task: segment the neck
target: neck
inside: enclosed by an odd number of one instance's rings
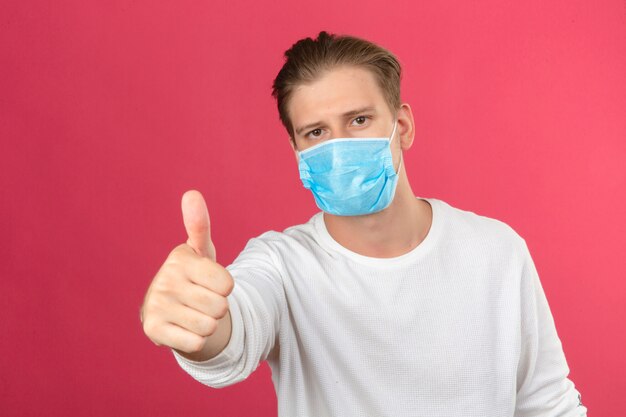
[[[339,244],[352,251],[365,256],[381,258],[388,258],[400,256],[410,251],[419,245],[424,239],[429,231],[432,219],[432,209],[428,202],[415,198],[405,174],[399,179],[395,197],[389,207],[377,213],[360,216],[336,216],[324,212],[324,219],[328,232]]]

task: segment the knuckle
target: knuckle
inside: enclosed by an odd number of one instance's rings
[[[198,336],[196,337],[192,337],[187,343],[187,350],[189,353],[198,352],[202,350],[204,346],[205,342],[205,338]]]
[[[233,291],[235,283],[234,280],[230,274],[231,273],[226,272],[227,276],[225,277],[228,278],[224,280],[224,295],[228,295]]]
[[[208,318],[204,319],[199,323],[197,328],[199,329],[198,333],[200,336],[204,336],[204,337],[212,335],[215,331],[217,327],[217,320],[211,317],[206,317]]]
[[[176,268],[168,268],[155,280],[154,284],[155,288],[158,292],[167,293],[172,293],[176,292],[180,285],[183,280],[184,275],[184,271],[180,269],[175,267]]]
[[[205,316],[195,316],[188,319],[188,330],[189,330],[198,335],[205,336],[207,333],[209,326],[209,318]]]
[[[217,329],[218,325],[218,323],[216,319],[210,319],[208,323],[208,335],[212,335]]]
[[[166,297],[160,296],[156,296],[152,298],[150,306],[152,311],[151,315],[155,318],[162,318],[172,307],[172,302]]]
[[[217,317],[215,318],[223,318],[227,313],[229,309],[229,306],[228,301],[225,297],[221,297],[218,301],[214,303],[216,315]]]
[[[185,275],[185,270],[184,266],[180,263],[171,262],[164,265],[162,276],[168,279],[174,279],[182,277]]]
[[[175,287],[173,284],[171,279],[167,278],[167,276],[163,276],[162,278],[155,281],[154,284],[154,289],[157,294],[161,293],[162,294],[168,294],[172,293]],[[152,297],[151,300],[153,304],[158,297]]]
[[[198,315],[198,316],[195,315],[189,319],[190,323],[190,330],[195,331],[202,331],[206,326],[205,321],[206,323],[206,318],[203,316]]]
[[[143,323],[143,330],[144,332],[147,337],[154,341],[158,334],[158,325],[156,321],[151,319],[145,319]]]

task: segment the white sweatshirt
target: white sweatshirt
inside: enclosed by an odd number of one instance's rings
[[[569,376],[569,369],[545,295],[525,240],[503,222],[453,207],[439,199],[421,198],[432,205],[433,221],[426,238],[408,254],[385,259],[362,256],[341,246],[328,234],[321,211],[308,222],[279,232],[271,231],[252,239],[228,269],[236,282],[229,299],[233,333],[227,346],[218,356],[203,362],[190,361],[171,350],[181,367],[199,382],[218,389],[244,380],[266,359],[272,371],[272,379],[277,395],[279,417],[367,416],[480,417],[585,417],[588,409],[580,403],[580,396]]]

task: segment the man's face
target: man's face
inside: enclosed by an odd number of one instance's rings
[[[353,66],[343,66],[329,71],[313,83],[300,85],[294,89],[288,106],[288,110],[294,133],[295,150],[301,151],[330,139],[356,137],[389,137],[392,132],[395,114],[392,114],[372,73],[365,69]]]

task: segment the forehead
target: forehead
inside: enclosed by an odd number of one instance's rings
[[[293,91],[288,104],[288,111],[293,127],[297,128],[298,126],[339,115],[351,110],[371,106],[381,111],[387,106],[381,89],[377,82],[374,74],[367,69],[351,66],[344,66],[327,71],[318,79],[310,83],[298,85]]]

